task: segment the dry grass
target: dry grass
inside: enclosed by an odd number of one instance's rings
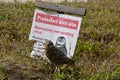
[[[28,38],[31,27],[34,11],[35,8],[33,3],[19,4],[13,5],[15,4],[4,4],[0,3],[0,55],[0,61],[1,59],[0,68],[0,79],[5,79],[12,80],[16,79],[11,75],[13,70],[17,68],[12,68],[8,69],[4,64],[4,67],[2,62],[4,62],[7,64],[9,64],[8,67],[11,67],[18,64],[20,65],[22,64],[26,65],[26,68],[20,67],[19,69],[23,72],[19,73],[20,77],[16,78],[17,80],[26,80],[24,79],[31,80],[35,80],[40,79],[41,75],[37,75],[41,73],[42,73],[49,78],[55,80],[59,78],[61,80],[120,80],[120,4],[119,6],[120,1],[118,0],[102,0],[101,2],[97,3],[93,2],[85,3],[68,3],[69,6],[82,7],[86,8],[87,10],[87,14],[83,18],[82,24],[80,32],[80,37],[79,37],[74,57],[72,58],[77,59],[75,68],[65,67],[64,66],[61,73],[57,73],[53,75],[52,73],[54,69],[55,68],[43,61],[38,61],[38,65],[34,65],[33,60],[29,58],[29,56],[33,46],[33,42],[28,40]],[[19,72],[13,72],[17,74]],[[21,76],[20,75],[20,74],[25,74]]]

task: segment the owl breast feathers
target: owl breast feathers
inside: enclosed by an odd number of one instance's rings
[[[48,41],[46,45],[46,54],[47,58],[51,61],[51,63],[57,66],[65,64],[67,64],[71,66],[74,66],[75,65],[75,61],[67,57],[62,51],[55,47],[53,43],[50,41]]]

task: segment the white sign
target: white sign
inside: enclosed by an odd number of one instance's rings
[[[50,40],[53,42],[56,47],[65,53],[68,53],[66,54],[68,57],[72,57],[74,54],[74,52],[78,36],[79,32],[82,19],[83,18],[77,17],[76,17],[64,14],[60,14],[51,12],[47,12],[40,10],[36,9],[34,15],[34,17],[31,30],[29,37],[29,40],[36,40],[41,41],[41,39],[45,39]]]

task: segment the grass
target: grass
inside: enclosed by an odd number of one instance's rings
[[[33,61],[29,57],[33,47],[33,42],[28,40],[29,34],[31,27],[35,8],[34,3],[19,4],[18,2],[15,6],[15,4],[8,4],[0,3],[0,55],[0,60],[4,61],[9,64],[16,64],[20,65],[23,64],[27,66],[27,67],[23,69],[23,68],[19,71],[22,75],[18,79],[23,80],[27,79],[28,80],[35,80],[43,78],[47,75],[49,79],[56,80],[60,79],[61,80],[120,80],[120,18],[120,4],[119,6],[120,1],[119,0],[113,1],[115,0],[101,0],[100,2],[96,3],[97,2],[79,3],[69,3],[66,5],[77,7],[82,7],[87,9],[87,14],[83,18],[83,19],[79,36],[75,52],[73,59],[77,59],[75,68],[71,68],[66,66],[63,68],[61,73],[57,73],[53,75],[52,73],[54,69],[55,68],[43,61],[39,60],[37,65],[34,65]],[[0,62],[0,79],[5,79],[12,80],[17,79],[10,74],[14,74],[7,69]],[[10,70],[16,70],[16,68],[10,68]],[[17,76],[18,76],[18,72],[14,72]],[[44,76],[39,76],[41,71],[41,74]],[[61,3],[64,4],[66,3]]]

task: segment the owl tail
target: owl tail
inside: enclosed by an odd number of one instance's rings
[[[76,66],[75,65],[75,61],[71,59],[68,60],[68,65],[72,67]]]

